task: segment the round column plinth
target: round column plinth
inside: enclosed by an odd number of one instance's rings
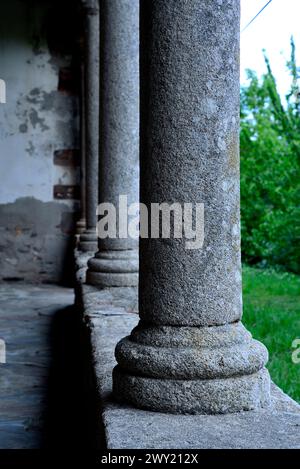
[[[190,380],[158,379],[131,375],[124,373],[118,365],[113,372],[113,392],[117,400],[121,402],[125,400],[139,408],[168,413],[205,414],[221,414],[260,409],[270,405],[270,380],[269,373],[265,368],[254,374],[230,378],[203,380]]]
[[[124,250],[116,251],[110,250],[112,251],[99,251],[95,256],[88,261],[88,268],[86,280],[88,284],[95,285],[102,287],[115,287],[138,286],[138,250]]]
[[[86,220],[83,218],[81,218],[81,219],[77,221],[76,226],[76,233],[80,235],[84,233],[86,230]]]
[[[121,340],[116,348],[116,357],[118,364],[113,373],[113,386],[114,394],[118,400],[124,400],[139,407],[163,412],[182,413],[223,413],[257,409],[269,405],[270,397],[270,380],[268,372],[264,367],[268,359],[268,352],[260,342],[253,340],[250,334],[239,321],[238,323],[209,327],[184,327],[164,326],[154,327],[141,324],[133,330],[131,336]]]
[[[87,252],[94,252],[97,250],[98,242],[97,244],[97,239],[96,230],[94,229],[89,229],[80,235],[80,239],[78,248],[80,251]]]

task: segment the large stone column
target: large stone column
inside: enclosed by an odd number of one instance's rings
[[[267,361],[267,351],[263,345],[254,340],[241,323],[242,298],[240,248],[239,174],[239,0],[142,0],[142,45],[141,54],[143,58],[141,84],[141,200],[150,209],[150,203],[204,203],[204,246],[197,249],[187,249],[186,239],[143,239],[140,243],[140,278],[139,299],[140,323],[130,336],[122,340],[116,347],[116,357],[118,364],[113,373],[113,390],[117,399],[129,402],[139,407],[158,411],[180,413],[225,413],[259,408],[268,405],[270,381],[268,373],[264,366]]]
[[[77,234],[82,234],[86,229],[86,159],[85,154],[86,150],[85,148],[86,144],[85,129],[85,76],[84,55],[83,50],[84,44],[80,44],[82,55],[81,53],[80,76],[81,91],[80,94],[80,158],[80,188],[81,192],[80,205],[80,218],[77,222],[76,227]]]
[[[85,120],[85,138],[86,176],[86,231],[80,235],[80,240],[79,249],[83,251],[96,251],[97,247],[96,225],[97,221],[97,217],[96,213],[98,201],[98,179],[99,157],[99,58],[100,52],[99,47],[100,39],[99,0],[82,0],[83,9],[85,24]]]
[[[127,196],[128,205],[139,202],[139,0],[101,0],[101,61],[100,68],[101,80],[100,103],[100,136],[99,203],[112,203],[118,212],[119,206],[119,195]],[[138,240],[120,236],[118,222],[117,225],[117,238],[98,239],[98,252],[95,257],[88,262],[87,282],[100,287],[135,286],[138,282]]]

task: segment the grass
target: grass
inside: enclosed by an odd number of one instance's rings
[[[243,271],[243,288],[244,308],[243,323],[248,328],[255,338],[264,343],[269,350],[270,358],[267,366],[274,382],[291,397],[300,402],[300,364],[294,364],[292,360],[292,353],[295,349],[291,346],[295,338],[300,338],[300,276],[287,273],[279,273],[272,270],[262,270],[244,266]]]

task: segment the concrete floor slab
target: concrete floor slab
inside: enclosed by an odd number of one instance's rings
[[[0,449],[22,449],[67,446],[72,438],[75,445],[77,435],[79,442],[81,419],[85,409],[79,400],[84,400],[80,380],[81,369],[79,356],[80,342],[76,321],[80,320],[73,307],[74,299],[73,290],[52,285],[43,285],[39,286],[7,283],[0,285],[0,339],[4,340],[6,345],[6,363],[0,365]],[[75,407],[79,409],[76,416]]]

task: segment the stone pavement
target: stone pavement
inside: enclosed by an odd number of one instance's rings
[[[0,449],[52,447],[71,445],[81,438],[80,431],[81,421],[85,408],[79,400],[83,399],[79,350],[80,352],[78,320],[74,306],[74,295],[71,289],[48,285],[36,286],[10,283],[0,285],[0,338],[6,342],[6,364],[0,364]]]

